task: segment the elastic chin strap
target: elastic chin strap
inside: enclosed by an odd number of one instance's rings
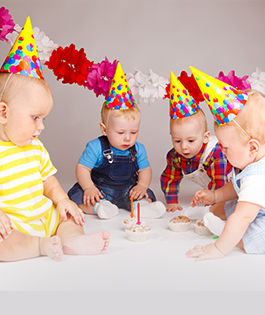
[[[235,121],[235,119],[232,120],[232,121],[245,135],[250,139],[251,138],[249,134]]]
[[[0,103],[2,100],[2,98],[5,91],[7,85],[13,73],[10,73],[7,79],[6,80],[6,81],[0,95]]]

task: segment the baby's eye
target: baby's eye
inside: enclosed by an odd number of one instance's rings
[[[32,116],[33,121],[34,120],[38,120],[40,117],[37,115],[33,115],[35,116]]]
[[[176,143],[180,143],[182,141],[178,140],[173,141]]]
[[[118,132],[118,134],[122,135],[123,134],[125,133],[123,132]]]
[[[191,143],[195,141],[194,140],[188,140],[190,144]]]
[[[132,132],[130,133],[134,135],[137,134],[137,131],[133,131],[135,132]]]

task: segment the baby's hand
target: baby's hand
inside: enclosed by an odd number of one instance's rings
[[[189,258],[196,258],[195,260],[197,261],[214,259],[223,258],[224,256],[218,249],[214,243],[203,246],[196,246],[192,249],[191,249],[186,252],[186,256]]]
[[[170,203],[172,204],[167,204],[166,207],[166,211],[169,212],[175,212],[176,210],[180,210],[180,211],[184,209],[178,204],[176,203]]]
[[[138,184],[134,186],[130,191],[130,196],[133,197],[134,200],[140,200],[144,198],[144,197],[148,198],[148,195],[146,191],[146,188],[140,184]]]
[[[215,203],[215,195],[214,191],[206,190],[198,190],[194,195],[190,203],[192,207],[193,207],[201,203],[205,204],[207,206],[212,204]]]
[[[12,231],[11,225],[11,221],[9,217],[0,209],[0,241],[7,238],[10,234]]]
[[[67,198],[60,200],[57,204],[57,208],[60,214],[61,219],[64,221],[67,219],[67,214],[69,213],[73,218],[76,224],[83,226],[85,219],[83,212],[74,202]]]
[[[89,206],[94,206],[96,202],[100,202],[100,198],[103,198],[103,196],[101,192],[99,190],[95,185],[92,185],[90,186],[84,190],[83,201],[84,205]]]

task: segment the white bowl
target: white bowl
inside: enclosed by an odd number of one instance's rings
[[[176,218],[174,218],[170,220],[168,224],[169,229],[170,229],[175,232],[184,232],[188,230],[189,230],[191,223],[191,221],[186,222],[182,222],[176,221]]]

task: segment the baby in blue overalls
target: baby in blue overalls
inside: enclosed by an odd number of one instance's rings
[[[112,217],[118,213],[118,208],[130,210],[130,196],[134,201],[134,206],[139,201],[141,205],[141,216],[144,217],[156,218],[162,216],[165,212],[165,207],[162,202],[156,200],[155,196],[152,190],[148,188],[150,184],[152,173],[144,145],[136,141],[138,134],[140,122],[140,111],[136,103],[132,108],[125,110],[112,110],[106,107],[104,102],[101,113],[102,119],[100,126],[103,134],[104,135],[87,143],[86,147],[77,165],[76,171],[78,183],[73,186],[68,193],[70,199],[77,203],[84,212],[90,214],[96,213],[100,218],[107,219]]]
[[[140,111],[132,96],[127,80],[119,63],[118,63],[107,100],[103,104],[101,111],[101,116],[102,120],[100,124],[103,136],[89,142],[88,143],[76,167],[76,173],[78,182],[72,187],[68,193],[70,199],[77,203],[82,210],[86,213],[91,214],[96,213],[101,219],[108,219],[118,214],[118,208],[130,210],[132,197],[134,208],[137,202],[141,204],[141,217],[157,218],[162,216],[165,212],[165,207],[162,202],[156,200],[153,192],[149,187],[152,176],[152,171],[149,163],[144,145],[136,141],[138,135],[140,123]]]

